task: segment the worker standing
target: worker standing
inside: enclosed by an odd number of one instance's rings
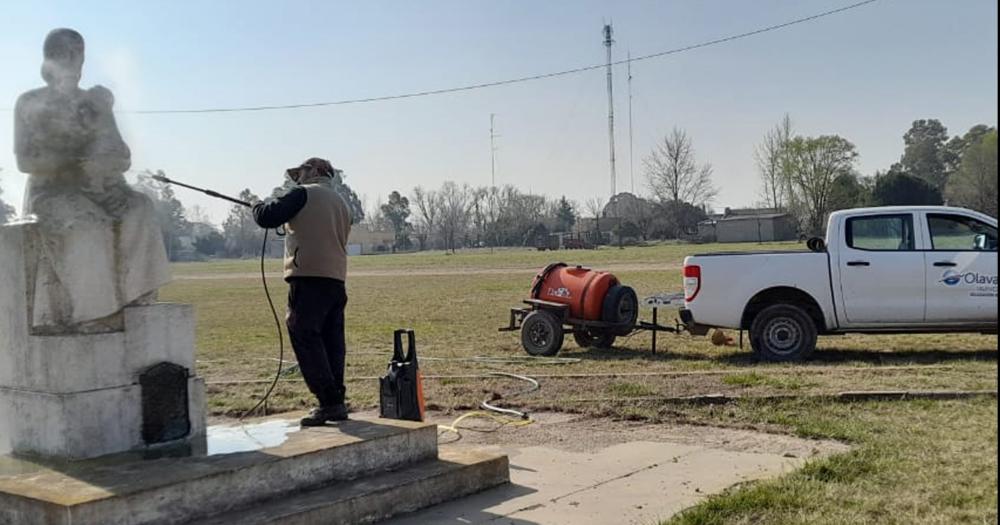
[[[350,211],[346,203],[333,187],[335,172],[328,160],[311,158],[299,166],[286,170],[286,176],[296,185],[283,195],[253,204],[254,221],[263,228],[275,228],[284,225],[286,231],[284,253],[284,277],[289,286],[286,326],[303,378],[319,405],[300,421],[303,426],[320,426],[326,423],[347,420],[348,414],[345,399],[346,390],[344,380],[346,346],[345,339],[345,324],[347,252],[346,247],[351,225]]]

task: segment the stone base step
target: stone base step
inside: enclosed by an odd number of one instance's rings
[[[329,486],[275,499],[242,509],[225,513],[193,523],[192,525],[254,525],[277,524],[287,525],[338,524],[358,524],[371,523],[479,492],[509,482],[508,457],[467,450],[463,451],[442,451],[438,459],[421,462],[395,471],[382,473],[367,478],[337,483]]]
[[[0,456],[0,525],[114,525],[177,524],[326,486],[339,481],[361,478],[437,459],[437,425],[425,423],[359,418],[333,426],[301,429],[295,420],[271,420],[240,426],[209,427],[203,450],[164,450],[108,456],[76,462],[54,462]],[[148,454],[166,456],[150,460]]]

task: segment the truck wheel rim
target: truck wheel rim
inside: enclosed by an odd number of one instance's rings
[[[772,321],[768,324],[765,333],[767,343],[773,352],[781,354],[787,354],[796,351],[802,338],[802,333],[797,323],[790,319],[784,318],[780,318]]]

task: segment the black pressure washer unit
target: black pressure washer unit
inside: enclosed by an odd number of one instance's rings
[[[394,344],[393,355],[388,367],[386,375],[380,378],[380,416],[384,418],[417,421],[424,421],[425,407],[421,374],[417,357],[414,331],[410,329],[397,329],[394,333]],[[407,351],[404,356],[402,341],[403,334],[407,336]]]

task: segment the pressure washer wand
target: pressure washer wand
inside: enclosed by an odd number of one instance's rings
[[[159,182],[163,183],[176,185],[203,193],[209,196],[229,201],[233,203],[248,207],[252,207],[251,203],[236,198],[221,194],[212,190],[200,188],[173,180],[161,175],[154,175],[150,178]]]

